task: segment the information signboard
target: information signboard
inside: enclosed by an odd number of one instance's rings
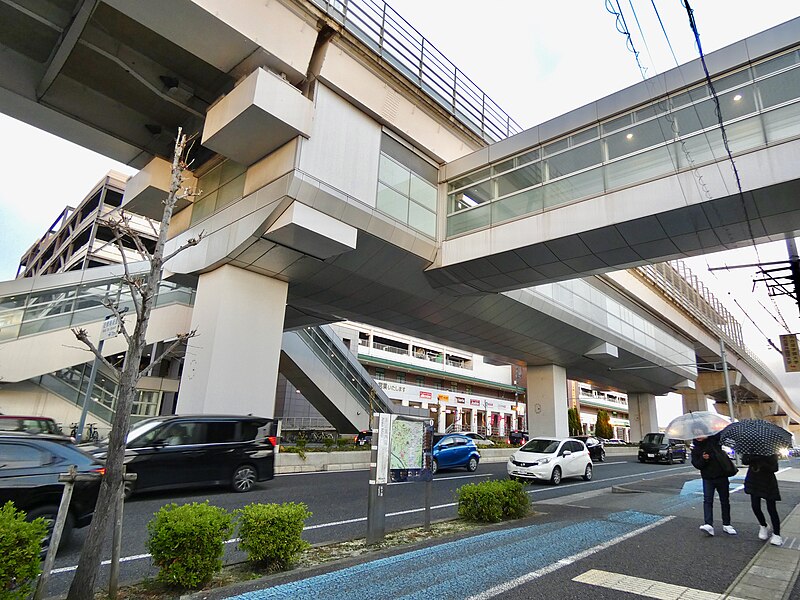
[[[800,349],[798,346],[797,334],[780,335],[783,358],[786,372],[800,372]]]

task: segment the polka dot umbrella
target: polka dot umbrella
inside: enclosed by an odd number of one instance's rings
[[[766,456],[779,453],[781,449],[792,447],[792,434],[781,427],[767,421],[758,419],[749,419],[732,423],[720,432],[720,439],[722,443],[732,446],[739,455],[752,454]]]
[[[694,411],[677,417],[670,422],[666,429],[666,433],[672,438],[683,439],[692,439],[698,437],[707,437],[718,433],[730,424],[730,421],[724,416],[708,411]]]

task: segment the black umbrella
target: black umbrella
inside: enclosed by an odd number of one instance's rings
[[[723,444],[731,445],[739,455],[752,454],[766,456],[777,453],[783,448],[792,447],[792,434],[781,427],[767,421],[758,419],[749,419],[736,422],[729,425],[718,434]]]

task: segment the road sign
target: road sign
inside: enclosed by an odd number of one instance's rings
[[[107,316],[103,323],[100,335],[100,341],[115,337],[119,334],[119,322],[117,316]]]
[[[800,349],[798,346],[797,334],[780,335],[783,358],[786,372],[800,372]]]

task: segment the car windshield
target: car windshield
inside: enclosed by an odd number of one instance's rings
[[[651,433],[646,435],[642,438],[642,443],[647,444],[662,444],[664,439],[664,434]]]
[[[135,440],[136,440],[164,422],[162,419],[148,419],[135,424],[130,430],[126,439],[126,443],[129,444]]]
[[[559,444],[558,440],[540,439],[532,439],[519,449],[522,451],[536,453],[555,453]]]

